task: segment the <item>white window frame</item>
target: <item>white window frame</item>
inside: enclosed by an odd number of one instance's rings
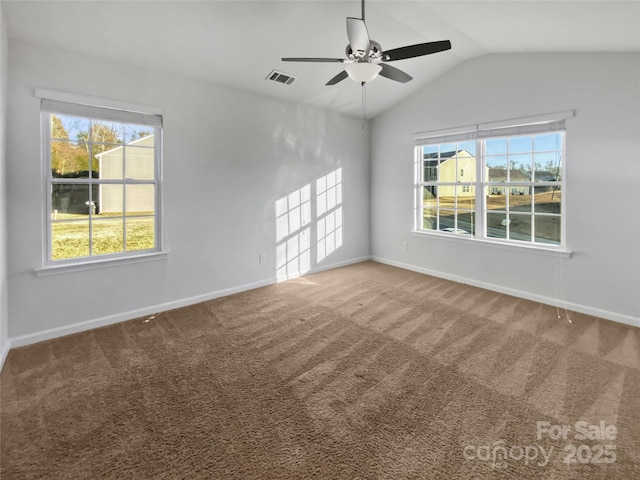
[[[481,124],[416,134],[414,138],[415,143],[414,154],[414,222],[412,233],[418,235],[465,241],[475,241],[508,248],[525,249],[564,256],[571,256],[567,246],[566,229],[566,133],[565,120],[575,116],[575,112],[571,110],[504,121]],[[474,183],[475,193],[475,233],[471,235],[462,235],[458,233],[423,228],[423,195],[422,188],[425,182],[423,178],[424,165],[422,152],[424,146],[467,141],[476,141],[476,179]],[[549,185],[560,186],[563,197],[561,209],[559,216],[561,224],[560,243],[556,245],[537,242],[489,237],[486,231],[486,218],[487,212],[485,188],[494,186],[507,188],[525,186],[530,188]],[[485,160],[484,141],[488,139],[507,138],[519,136],[544,134],[547,133],[561,133],[562,139],[561,180],[554,182],[529,182],[503,183],[489,182],[484,173]],[[456,181],[450,184],[463,186],[469,182]]]
[[[168,253],[164,248],[162,214],[162,181],[163,177],[162,164],[162,110],[158,108],[126,103],[108,99],[102,99],[46,90],[36,90],[36,96],[41,98],[41,113],[43,208],[43,246],[42,267],[36,268],[36,273],[40,275],[108,266],[121,263],[131,263],[159,259]],[[153,185],[155,193],[154,204],[154,233],[155,245],[154,249],[127,251],[110,254],[95,255],[59,260],[52,260],[52,187],[53,183],[104,184],[132,185],[137,184]],[[51,130],[50,114],[72,115],[78,117],[148,126],[154,133],[154,178],[145,180],[125,178],[120,180],[78,179],[69,178],[59,179],[53,177],[51,167]]]

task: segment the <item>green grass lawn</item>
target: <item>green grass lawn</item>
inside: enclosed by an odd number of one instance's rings
[[[57,220],[52,223],[51,237],[52,241],[52,259],[57,260],[120,253],[125,252],[146,250],[155,248],[155,220],[154,216],[138,217],[122,217],[106,215],[98,215],[91,217],[91,236],[88,215],[66,215],[58,215]],[[126,244],[125,241],[125,224],[126,226]],[[92,247],[90,252],[90,236]]]

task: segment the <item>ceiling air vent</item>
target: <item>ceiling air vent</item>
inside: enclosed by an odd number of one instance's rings
[[[265,79],[288,85],[292,84],[296,79],[296,77],[274,70]]]

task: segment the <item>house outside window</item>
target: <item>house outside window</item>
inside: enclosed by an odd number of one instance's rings
[[[161,152],[162,120],[160,115],[143,113],[42,99],[42,117],[45,200],[45,231],[44,264],[50,266],[83,263],[109,259],[129,258],[162,251],[161,218]]]
[[[560,120],[556,116],[548,121],[539,121],[495,128],[467,127],[458,132],[416,136],[416,232],[481,240],[507,244],[536,246],[547,249],[565,249],[564,194],[565,135],[563,119],[573,115],[563,112]]]

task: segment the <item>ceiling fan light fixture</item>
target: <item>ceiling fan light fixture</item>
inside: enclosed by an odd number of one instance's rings
[[[382,68],[379,64],[364,62],[358,62],[345,65],[345,70],[351,79],[361,84],[363,83],[367,83],[375,79]]]

